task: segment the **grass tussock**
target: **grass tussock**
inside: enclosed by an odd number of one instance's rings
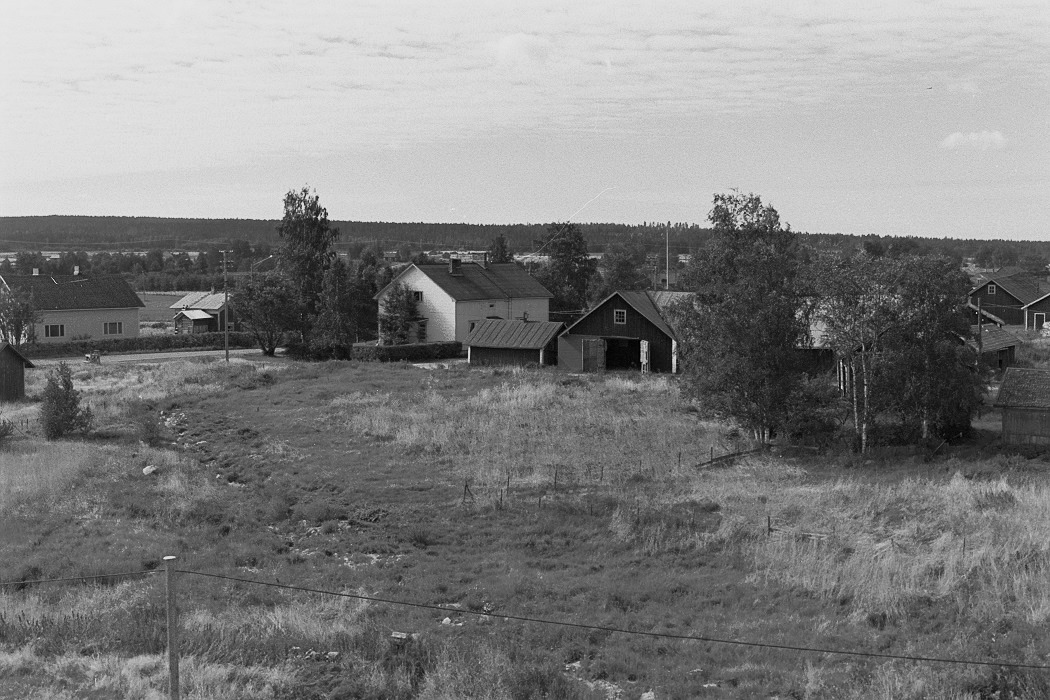
[[[86,467],[98,460],[98,448],[80,443],[61,442],[45,443],[21,444],[18,448],[0,451],[0,512],[13,508],[22,502],[32,499],[53,500],[68,493],[78,474]]]
[[[464,398],[429,389],[415,396],[354,392],[331,400],[329,418],[360,434],[433,458],[445,457],[452,464],[455,477],[470,479],[479,486],[497,486],[510,478],[516,482],[549,483],[557,476],[558,484],[622,483],[636,475],[672,476],[706,458],[715,443],[719,452],[726,452],[716,425],[701,422],[685,410],[674,381],[665,377],[625,378],[612,376],[591,378],[582,383],[564,385],[547,373],[522,371],[511,375],[514,379]]]

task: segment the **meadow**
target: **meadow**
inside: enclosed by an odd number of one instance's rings
[[[441,607],[438,611],[180,574],[184,697],[197,698],[838,698],[1041,698],[1050,695],[1049,672],[801,652],[679,639],[692,636],[909,656],[949,657],[1042,665],[1049,661],[1050,486],[1042,460],[991,454],[975,459],[861,461],[846,453],[785,457],[764,453],[708,465],[710,455],[748,449],[731,426],[704,417],[679,394],[674,378],[620,374],[574,376],[554,371],[456,368],[430,371],[402,365],[231,361],[77,367],[74,378],[96,420],[90,436],[52,443],[41,440],[35,424],[6,441],[0,455],[0,582],[158,570],[163,555],[177,555],[180,569]],[[0,698],[162,698],[166,691],[162,577],[105,577],[92,584],[24,584],[0,588]],[[44,372],[32,372],[26,402],[5,407],[5,417],[32,418]],[[516,616],[593,626],[576,628],[521,621]]]

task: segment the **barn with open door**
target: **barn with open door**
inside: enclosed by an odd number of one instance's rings
[[[627,370],[677,373],[677,338],[666,317],[667,306],[691,295],[685,293],[673,292],[618,291],[607,297],[563,332],[558,341],[559,366],[572,371]]]

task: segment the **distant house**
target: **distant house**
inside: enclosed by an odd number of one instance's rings
[[[1050,445],[1050,371],[1013,367],[1006,370],[994,405],[1002,410],[1002,440],[1005,445]]]
[[[385,298],[397,283],[403,284],[414,293],[419,318],[415,321],[413,339],[417,342],[457,341],[465,342],[468,335],[479,322],[486,320],[526,320],[532,322],[547,322],[549,318],[549,302],[553,295],[521,267],[513,263],[490,264],[485,261],[467,263],[452,258],[447,264],[410,264],[374,297],[382,313]]]
[[[1016,346],[1019,342],[1016,337],[1004,329],[993,324],[981,324],[980,329],[980,344],[976,339],[978,326],[971,326],[971,332],[975,339],[967,342],[975,351],[979,351],[983,362],[989,366],[1001,371],[1013,365],[1015,361]]]
[[[678,339],[667,317],[668,306],[678,301],[691,298],[691,294],[683,292],[619,291],[611,294],[565,330],[558,338],[558,365],[571,371],[587,371],[595,369],[635,369],[647,371],[674,373],[678,371]]]
[[[1046,281],[1032,275],[1020,268],[1011,267],[1001,269],[986,276],[969,292],[969,303],[985,312],[993,315],[1007,325],[1022,325],[1038,329],[1045,320],[1050,304],[1046,304],[1047,308],[1033,309],[1030,315],[1027,307],[1036,302],[1043,302],[1050,294],[1050,286]]]
[[[5,342],[0,344],[0,401],[15,401],[25,397],[25,381],[24,370],[35,366],[22,353],[13,346]]]
[[[468,363],[472,365],[524,365],[528,364],[551,365],[557,363],[557,336],[564,328],[564,324],[559,322],[538,322],[515,320],[482,320],[469,333],[465,342],[468,354]]]
[[[99,339],[139,336],[139,309],[145,305],[124,278],[113,276],[98,277],[34,275],[30,276],[0,276],[0,283],[8,290],[19,290],[29,292],[42,319],[35,325],[36,343],[56,343],[79,339]]]
[[[181,334],[216,332],[223,330],[227,315],[226,306],[226,297],[225,293],[205,292],[193,292],[184,296],[169,308],[178,310],[174,317],[175,332]],[[232,312],[230,318],[231,325],[230,330],[237,330],[236,321]]]

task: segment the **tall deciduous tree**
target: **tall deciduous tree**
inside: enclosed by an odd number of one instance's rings
[[[264,355],[273,356],[277,347],[281,344],[286,332],[292,331],[299,321],[301,315],[298,308],[298,295],[296,289],[288,278],[278,273],[269,273],[256,276],[238,287],[230,297],[231,308],[259,344]]]
[[[384,298],[379,314],[379,327],[380,343],[388,345],[408,344],[413,324],[418,320],[418,310],[413,291],[401,283],[397,283],[390,290]]]
[[[324,274],[336,256],[333,246],[339,235],[338,230],[329,225],[327,210],[319,204],[319,196],[306,186],[299,191],[289,191],[284,198],[284,217],[276,229],[281,240],[279,255],[282,268],[291,279],[298,295],[298,307],[300,314],[298,329],[303,342],[308,344],[311,328],[320,308]]]
[[[488,251],[490,263],[506,263],[513,262],[513,255],[506,239],[502,234],[493,239]]]
[[[716,412],[735,419],[764,443],[785,423],[787,407],[800,384],[798,349],[808,335],[806,301],[801,289],[799,273],[802,259],[798,237],[787,227],[782,226],[776,209],[763,205],[758,195],[716,194],[709,217],[715,228],[714,237],[693,257],[691,276],[696,301],[681,303],[673,310],[681,340],[687,390]]]
[[[640,244],[616,242],[607,246],[599,263],[600,285],[596,287],[595,300],[601,300],[613,292],[620,291],[641,290],[649,286],[650,281],[646,273],[646,251]]]
[[[311,339],[311,350],[315,355],[343,359],[349,357],[350,347],[364,335],[371,337],[374,333],[374,310],[373,293],[368,283],[355,275],[341,259],[336,258],[325,272],[324,276],[320,309]]]
[[[548,225],[546,236],[540,250],[549,257],[549,263],[537,272],[536,277],[554,296],[551,302],[551,309],[557,311],[586,309],[589,289],[593,278],[597,271],[597,261],[588,257],[587,244],[577,224],[567,222]]]
[[[36,308],[31,294],[28,290],[14,289],[0,289],[0,336],[4,341],[16,346],[35,341],[35,324],[41,321],[41,316]]]

